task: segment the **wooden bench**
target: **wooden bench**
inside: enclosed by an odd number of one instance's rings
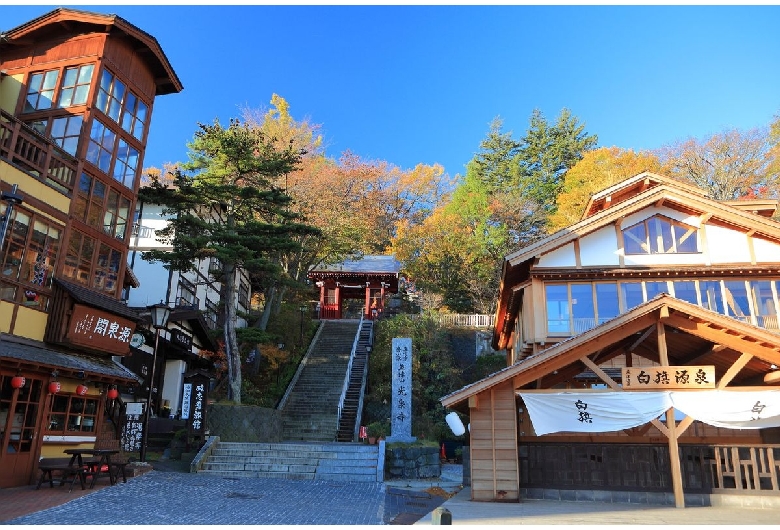
[[[38,468],[41,473],[36,489],[40,489],[41,485],[45,480],[49,482],[51,489],[54,485],[54,472],[58,473],[57,477],[60,481],[60,486],[62,486],[68,478],[72,477],[69,490],[72,491],[73,485],[78,477],[81,487],[84,491],[86,482],[86,475],[88,471],[88,465],[78,466],[78,464],[71,464],[71,458],[44,458],[39,461]]]

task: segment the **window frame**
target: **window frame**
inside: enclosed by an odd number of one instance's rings
[[[690,254],[696,254],[701,253],[699,246],[698,228],[684,223],[661,214],[655,214],[632,225],[622,229],[624,255]],[[681,246],[685,245],[693,236],[695,250],[680,250]],[[644,233],[644,237],[642,241],[635,233],[641,227]],[[670,242],[665,241],[666,235],[670,236]],[[678,229],[684,231],[680,236]],[[663,229],[668,224],[668,230]]]

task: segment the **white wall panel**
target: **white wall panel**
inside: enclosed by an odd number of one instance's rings
[[[576,267],[576,262],[573,242],[542,256],[537,267]]]
[[[734,263],[751,263],[750,252],[747,240],[747,235],[724,227],[707,224],[705,227],[707,238],[710,257],[712,264]]]
[[[617,247],[617,242],[614,225],[611,224],[581,238],[579,242],[580,250],[580,258],[582,266],[619,266],[619,255]]]
[[[758,263],[769,263],[767,262],[775,263],[780,262],[780,244],[762,239],[754,238],[753,241],[755,256]]]

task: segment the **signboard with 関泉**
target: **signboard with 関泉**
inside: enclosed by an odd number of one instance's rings
[[[676,390],[681,389],[715,389],[715,371],[714,366],[654,366],[650,367],[622,367],[622,388],[628,390],[651,389],[655,390],[662,389]]]

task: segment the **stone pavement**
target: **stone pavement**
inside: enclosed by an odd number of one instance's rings
[[[692,507],[681,509],[666,506],[634,505],[613,503],[528,500],[517,503],[474,502],[470,500],[470,489],[462,487],[462,466],[445,465],[439,478],[413,481],[401,480],[379,483],[268,479],[227,479],[211,475],[182,473],[172,461],[169,466],[155,464],[155,470],[113,486],[105,486],[83,492],[75,488],[69,497],[66,488],[34,490],[34,486],[0,491],[0,522],[10,525],[158,524],[163,525],[183,524],[364,525],[400,524],[431,525],[436,507],[449,510],[454,525],[638,525],[759,525],[780,523],[780,510],[737,507]],[[23,515],[9,518],[9,503],[24,503]],[[57,507],[52,502],[66,502]]]
[[[33,486],[0,491],[0,520],[9,525],[55,524],[60,525],[105,524],[123,525],[148,524],[237,524],[312,525],[338,524],[347,525],[411,524],[444,502],[445,497],[423,491],[435,487],[440,491],[455,491],[460,489],[460,466],[446,467],[443,477],[424,481],[377,483],[247,478],[227,479],[212,475],[183,473],[171,462],[172,466],[156,465],[154,470],[119,484],[72,495],[66,499],[67,489],[35,490]],[[3,507],[21,503],[26,514],[10,518],[3,518]],[[53,506],[51,497],[64,504]]]
[[[598,525],[708,525],[780,525],[780,510],[767,508],[749,508],[738,506],[689,507],[681,508],[662,506],[595,502],[587,501],[575,502],[544,500],[526,500],[516,503],[475,502],[470,500],[470,488],[467,487],[435,509],[445,509],[449,512],[453,525],[586,525],[594,527]],[[433,510],[413,524],[419,525],[433,525]]]

